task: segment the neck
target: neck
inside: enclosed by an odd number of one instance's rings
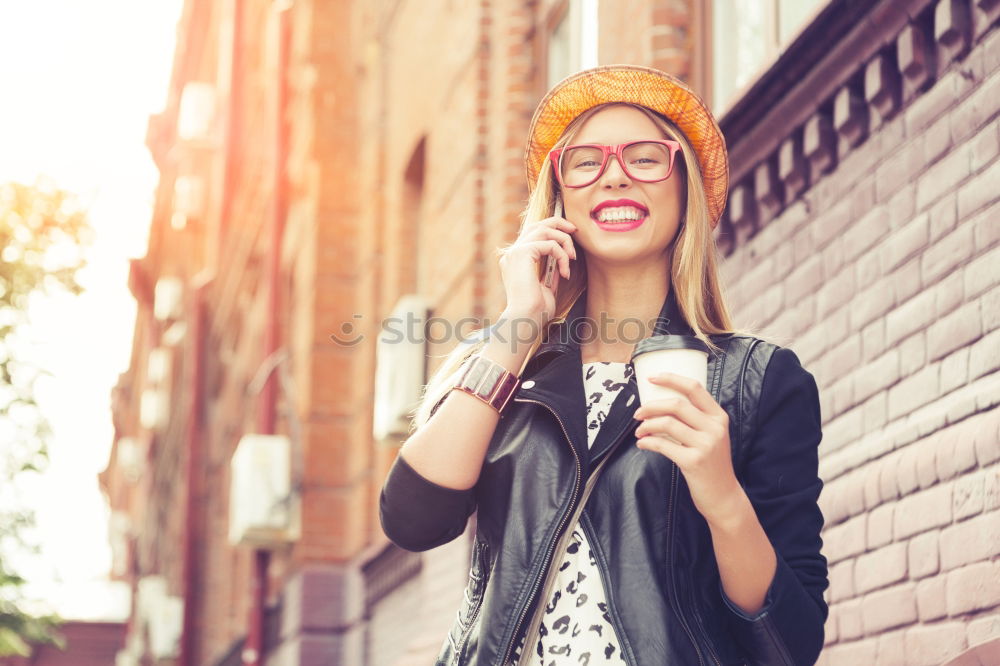
[[[588,263],[588,275],[586,316],[598,328],[580,344],[583,362],[604,361],[628,362],[636,342],[654,334],[655,321],[671,288],[667,262],[659,261],[647,263],[609,268]]]

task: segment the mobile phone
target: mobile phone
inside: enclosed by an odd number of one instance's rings
[[[547,259],[546,267],[544,277],[544,286],[551,288],[553,283],[557,262],[557,258],[550,254]],[[563,215],[561,196],[556,195],[556,199],[553,216],[560,217]]]

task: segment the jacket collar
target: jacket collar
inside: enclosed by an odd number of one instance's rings
[[[571,308],[565,320],[552,328],[549,337],[537,349],[530,365],[538,370],[526,372],[515,400],[519,399],[542,403],[554,412],[566,431],[571,443],[587,470],[590,455],[599,455],[602,449],[602,437],[598,437],[593,450],[589,452],[586,422],[586,400],[582,374],[582,360],[579,338],[585,331],[577,331],[577,327],[583,323],[586,311],[586,291],[584,291]],[[666,296],[654,327],[654,335],[677,334],[693,335],[693,331],[680,314],[671,289]],[[616,402],[629,403],[628,415],[637,407],[628,398],[638,393],[634,376]],[[624,419],[626,414],[617,415],[616,421]]]

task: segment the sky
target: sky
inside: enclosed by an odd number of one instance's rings
[[[136,305],[127,287],[128,259],[144,255],[158,173],[144,142],[148,116],[164,109],[182,0],[0,0],[0,182],[17,181],[30,184],[43,177],[78,195],[88,212],[96,236],[87,253],[88,266],[77,277],[86,290],[81,296],[57,295],[31,300],[29,328],[18,338],[20,353],[53,374],[36,384],[36,397],[53,430],[48,468],[42,475],[21,479],[18,488],[22,501],[35,511],[36,527],[32,535],[42,548],[39,555],[18,562],[18,570],[30,581],[26,593],[70,619],[124,619],[128,614],[128,590],[108,582],[112,558],[107,536],[109,507],[97,483],[97,474],[106,467],[113,437],[109,393],[129,364]]]

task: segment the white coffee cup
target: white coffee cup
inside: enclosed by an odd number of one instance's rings
[[[640,341],[635,347],[631,359],[635,371],[640,400],[640,404],[647,404],[652,401],[684,396],[672,388],[651,382],[649,378],[666,373],[672,373],[693,379],[705,388],[707,381],[707,365],[709,348],[704,342],[693,336],[667,334],[654,336]]]

